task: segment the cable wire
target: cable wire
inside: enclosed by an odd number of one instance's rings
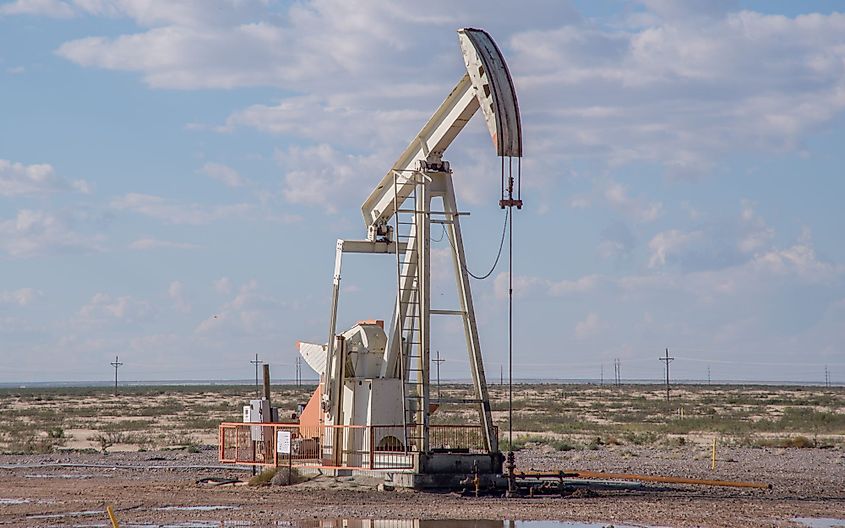
[[[440,237],[436,239],[432,238],[431,239],[432,242],[441,242],[445,236],[446,232],[445,224],[441,224],[442,230]]]
[[[484,280],[490,277],[497,267],[502,253],[505,239],[507,232],[507,228],[510,222],[509,221],[510,212],[508,208],[505,211],[505,217],[500,244],[495,260],[490,270],[485,274],[480,276],[472,273],[465,264],[463,269],[473,278],[477,280]],[[455,248],[455,244],[449,235],[447,231],[444,230],[445,235],[449,240],[450,244]]]

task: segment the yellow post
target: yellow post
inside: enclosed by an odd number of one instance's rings
[[[716,468],[716,438],[714,435],[712,445],[711,466],[711,470],[715,470]]]
[[[108,505],[106,509],[108,516],[112,526],[112,528],[120,528],[118,521],[115,515],[111,505]]]

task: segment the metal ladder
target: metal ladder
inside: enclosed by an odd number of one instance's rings
[[[401,344],[400,349],[400,375],[403,381],[403,413],[405,421],[405,447],[407,451],[420,450],[424,442],[424,425],[425,421],[424,396],[424,370],[420,331],[421,327],[419,249],[415,218],[419,214],[424,214],[418,200],[417,186],[422,184],[420,172],[413,172],[409,174],[394,175],[395,226],[394,231],[397,244],[407,244],[405,253],[397,250],[397,305]],[[398,192],[398,178],[411,180],[414,184],[414,190],[404,202],[413,208],[401,208]]]

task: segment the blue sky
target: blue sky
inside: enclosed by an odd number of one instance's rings
[[[109,362],[119,353],[125,379],[250,378],[254,353],[272,364],[274,377],[292,377],[296,340],[325,340],[335,239],[365,237],[359,205],[460,76],[463,68],[455,30],[464,26],[485,27],[498,42],[514,75],[525,127],[524,208],[516,218],[516,377],[594,378],[621,358],[624,378],[660,378],[659,354],[669,346],[677,377],[728,379],[821,381],[827,364],[835,381],[845,374],[845,214],[842,209],[845,124],[845,18],[837,2],[593,2],[531,1],[490,8],[487,2],[272,1],[19,0],[0,6],[0,382],[109,379]],[[449,150],[461,207],[471,212],[464,225],[471,272],[485,272],[495,257],[503,217],[496,204],[498,162],[477,116]],[[395,278],[389,257],[347,258],[339,326],[345,328],[360,319],[389,318]],[[488,377],[495,379],[506,354],[504,266],[487,281],[473,282]],[[436,323],[434,347],[444,356],[443,377],[467,376],[460,327],[448,321]],[[452,308],[451,279],[444,242],[434,248],[436,308]]]

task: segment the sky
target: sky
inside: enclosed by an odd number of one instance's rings
[[[17,0],[0,2],[0,382],[109,380],[118,354],[123,380],[251,379],[255,354],[271,365],[273,378],[293,378],[297,341],[326,341],[335,240],[367,237],[359,206],[464,72],[456,30],[466,26],[486,28],[506,56],[518,94],[524,129],[523,210],[515,212],[515,378],[611,378],[618,357],[623,379],[661,379],[661,356],[668,347],[675,378],[726,380],[824,381],[826,367],[833,382],[845,382],[845,148],[845,15],[840,2],[632,1],[398,2],[371,0]],[[499,245],[504,213],[497,207],[499,164],[481,117],[476,116],[448,150],[461,209],[469,270],[478,275],[490,270]],[[395,256],[350,256],[345,260],[338,329],[364,319],[390,319],[395,289]],[[488,280],[472,282],[487,377],[496,382],[507,357],[507,270],[504,260]],[[431,350],[441,352],[443,378],[467,378],[468,364],[458,321],[436,320]],[[455,309],[454,284],[445,240],[433,243],[433,308]]]

